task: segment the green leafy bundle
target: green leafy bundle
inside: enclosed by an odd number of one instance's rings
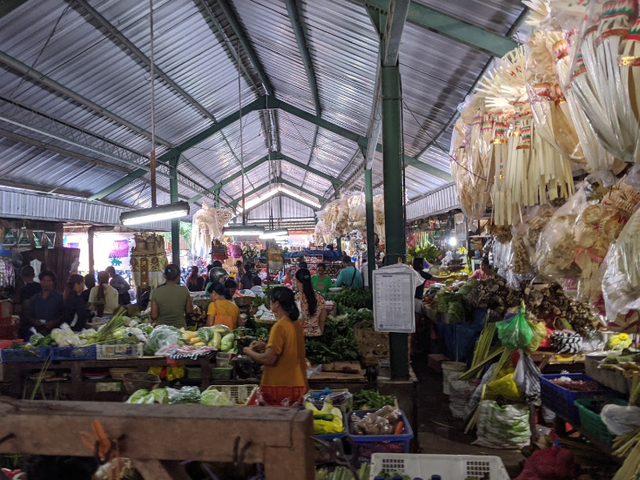
[[[371,312],[362,312],[352,311],[348,314],[333,318],[328,316],[325,325],[323,339],[319,340],[311,338],[306,338],[306,357],[312,365],[331,363],[341,361],[351,361],[359,359],[359,353],[357,344],[355,340],[353,326],[360,321],[372,318]]]

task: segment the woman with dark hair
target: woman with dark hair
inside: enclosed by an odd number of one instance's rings
[[[309,270],[305,269],[299,269],[295,275],[295,286],[297,291],[295,299],[300,308],[300,316],[303,329],[306,337],[320,337],[323,333],[327,312],[325,308],[325,300],[313,287]]]
[[[204,278],[199,275],[199,270],[198,266],[191,266],[191,273],[187,280],[187,287],[190,292],[198,292],[203,291],[204,287]]]
[[[442,281],[446,280],[450,278],[449,276],[436,276],[424,271],[424,260],[421,258],[414,258],[412,262],[412,268],[421,276],[424,281],[416,288],[415,297],[415,314],[422,314],[422,302],[424,295],[424,288],[427,281],[434,280]]]
[[[96,282],[95,278],[93,274],[88,274],[84,276],[84,282],[86,289],[82,292],[81,296],[88,304],[89,300],[89,296],[92,289],[96,286]]]
[[[165,269],[164,275],[166,280],[164,285],[154,290],[151,295],[151,319],[157,324],[168,325],[178,328],[182,328],[186,327],[186,319],[185,314],[192,314],[193,307],[189,290],[184,286],[179,285],[180,277],[180,270],[176,264],[169,264]]]
[[[232,330],[236,329],[238,325],[239,315],[240,314],[238,306],[231,300],[232,296],[227,288],[221,283],[217,282],[211,284],[207,290],[212,301],[209,305],[207,313],[207,326],[218,325],[225,325]]]
[[[99,318],[105,315],[113,315],[119,308],[119,295],[117,290],[109,285],[109,273],[105,271],[98,273],[98,285],[92,288],[89,295],[89,304],[97,310]]]
[[[228,291],[232,298],[236,295],[236,293],[238,285],[236,281],[232,279],[228,279],[224,282],[224,286]]]
[[[295,301],[294,293],[286,287],[276,287],[271,291],[270,302],[271,309],[278,319],[271,330],[268,343],[253,341],[250,346],[244,348],[243,353],[264,366],[261,385],[302,386],[307,388],[306,362],[304,334],[301,323],[297,321],[299,317],[299,311]]]
[[[87,304],[81,295],[85,289],[84,277],[77,274],[72,274],[69,278],[66,286],[64,295],[65,305],[61,323],[67,323],[73,331],[80,331],[84,329],[90,317],[90,313],[87,307]]]

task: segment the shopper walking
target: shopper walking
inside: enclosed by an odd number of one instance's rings
[[[300,313],[296,305],[294,293],[286,287],[275,287],[271,293],[270,300],[271,311],[275,314],[278,320],[272,328],[267,343],[255,341],[248,347],[244,348],[243,353],[264,366],[261,385],[300,386],[307,387],[306,362],[304,332],[301,324],[298,320]]]
[[[168,325],[178,328],[182,328],[186,327],[186,315],[193,313],[193,307],[189,290],[184,286],[179,285],[180,275],[180,270],[176,264],[170,264],[165,268],[164,275],[166,282],[164,285],[154,290],[151,295],[151,318],[157,325]]]
[[[359,288],[363,288],[363,282],[361,273],[353,265],[351,258],[348,256],[344,256],[342,261],[343,269],[340,271],[336,281],[336,287]]]
[[[306,337],[318,337],[323,334],[327,313],[325,306],[325,300],[319,293],[314,290],[311,280],[311,276],[308,269],[299,269],[295,275],[295,282],[296,292],[295,299],[300,309],[300,319]]]

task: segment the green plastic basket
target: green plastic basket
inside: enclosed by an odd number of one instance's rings
[[[215,382],[216,381],[224,381],[231,380],[233,372],[233,367],[217,367],[211,369],[211,381]]]
[[[606,426],[603,422],[598,412],[607,404],[613,404],[623,406],[629,405],[627,401],[613,398],[592,398],[588,399],[579,399],[574,402],[578,409],[582,429],[590,434],[594,441],[599,443],[604,446],[608,447],[612,445],[615,436],[611,434]]]

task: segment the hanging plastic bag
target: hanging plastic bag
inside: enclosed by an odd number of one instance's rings
[[[523,307],[516,307],[509,310],[504,320],[497,323],[498,335],[504,346],[509,349],[514,349],[523,348],[530,344],[533,337],[533,329],[526,319],[525,312]]]
[[[499,379],[489,382],[486,386],[484,398],[494,400],[499,398],[512,402],[518,402],[522,400],[522,396],[514,380],[514,371],[501,376]]]
[[[542,343],[547,337],[547,328],[544,322],[532,322],[528,320],[529,325],[531,326],[533,335],[531,341],[528,346],[523,347],[523,351],[528,355],[538,350],[542,344]]]
[[[519,392],[524,396],[525,400],[528,405],[539,403],[541,396],[539,377],[541,373],[539,369],[532,359],[521,350],[520,351],[520,357],[514,373],[514,381]]]
[[[640,407],[632,406],[624,406],[612,404],[608,404],[603,407],[600,416],[603,422],[611,433],[617,436],[629,433],[637,428],[640,424]]]

